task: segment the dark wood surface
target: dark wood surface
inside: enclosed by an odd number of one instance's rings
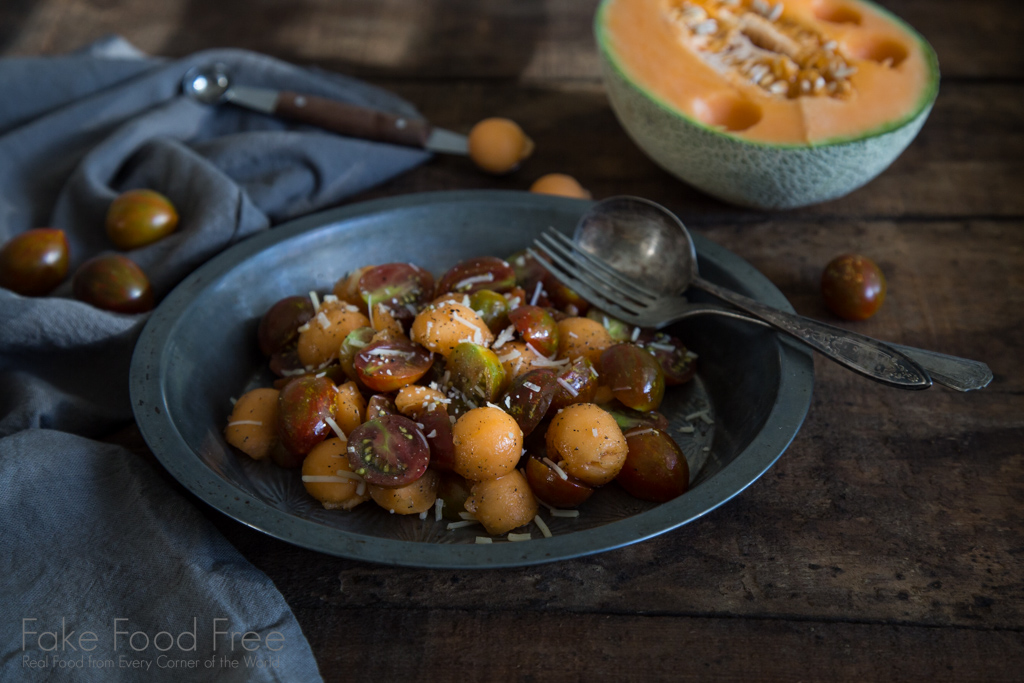
[[[383,567],[338,559],[288,546],[205,509],[233,545],[271,577],[296,612],[327,680],[846,680],[1011,681],[1024,679],[1024,242],[1024,7],[1015,0],[890,0],[884,4],[916,26],[938,51],[944,77],[935,110],[917,140],[882,177],[844,199],[797,211],[764,214],[724,205],[682,185],[646,159],[619,128],[603,95],[590,29],[594,0],[295,0],[291,2],[176,0],[13,0],[0,4],[0,55],[60,54],[109,33],[120,33],[148,52],[174,57],[208,47],[237,46],[362,77],[411,99],[436,124],[462,131],[486,115],[516,118],[537,142],[537,154],[518,172],[503,178],[484,177],[461,159],[437,159],[361,198],[438,189],[525,188],[543,172],[568,171],[600,197],[626,192],[651,197],[680,213],[695,230],[743,256],[778,285],[800,313],[831,321],[817,293],[821,268],[832,256],[855,249],[877,259],[889,279],[889,298],[878,316],[854,327],[868,335],[987,361],[996,376],[985,391],[960,394],[938,388],[912,395],[877,386],[817,358],[814,399],[804,427],[777,465],[739,497],[695,523],[641,544],[587,558],[516,570],[448,571]],[[146,453],[136,430],[113,437]]]

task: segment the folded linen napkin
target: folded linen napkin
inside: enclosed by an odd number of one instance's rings
[[[132,419],[127,383],[131,351],[147,316],[106,313],[71,299],[68,280],[49,298],[25,298],[0,288],[0,438],[0,510],[6,522],[0,540],[4,566],[0,582],[4,634],[0,679],[24,680],[51,675],[72,679],[319,680],[314,660],[290,610],[270,581],[251,566],[181,497],[123,449],[82,438],[101,435]],[[114,250],[104,231],[104,216],[111,199],[126,189],[146,187],[167,195],[180,212],[179,230],[165,239],[127,254],[148,274],[158,300],[201,263],[230,245],[279,222],[327,206],[407,170],[429,158],[424,151],[343,137],[229,106],[210,107],[182,96],[179,82],[189,67],[214,62],[226,63],[238,83],[310,93],[414,117],[417,111],[394,95],[339,75],[296,67],[265,56],[238,50],[213,50],[172,61],[147,57],[118,37],[65,57],[0,59],[0,239],[0,243],[34,226],[65,229],[71,248],[71,268],[100,253]],[[152,663],[149,670],[60,667],[75,652],[49,649],[51,632],[63,629],[96,634],[92,659],[117,662],[119,653]],[[212,652],[214,619],[233,632],[259,634],[263,655],[278,654],[280,667],[224,663],[202,668],[226,646]],[[196,618],[198,650],[182,651],[177,642],[165,653],[167,635],[191,630]],[[158,669],[156,657],[171,654],[200,662],[199,670]],[[114,618],[120,626],[148,635],[147,649],[135,650],[144,636],[116,635]],[[266,638],[279,633],[284,649],[267,650]],[[30,665],[57,655],[50,669]]]

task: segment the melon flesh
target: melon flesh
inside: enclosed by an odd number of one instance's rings
[[[914,138],[928,116],[938,91],[938,63],[932,48],[905,23],[865,0],[796,0],[770,5],[760,0],[602,0],[595,22],[603,75],[611,106],[631,138],[658,164],[681,179],[714,196],[736,204],[758,208],[793,208],[838,198],[867,183],[889,166]],[[851,68],[826,73],[837,84],[835,93],[819,87],[810,94],[793,86],[780,95],[751,77],[750,72],[722,65],[679,22],[680,12],[707,6],[713,11],[727,3],[748,11],[756,2],[762,15],[754,19],[804,27]]]
[[[700,2],[685,3],[672,0],[611,0],[604,9],[605,44],[624,73],[642,88],[684,114],[711,127],[718,128],[748,140],[776,144],[800,144],[849,139],[886,128],[919,113],[922,104],[934,96],[933,56],[917,36],[882,10],[851,0],[787,0],[781,7],[781,20],[790,20],[836,44],[837,50],[856,71],[848,78],[853,92],[844,99],[827,96],[780,97],[767,91],[736,71],[719,71],[690,46],[685,30],[673,16],[673,8],[703,6]],[[750,1],[742,0],[735,5],[753,15]]]

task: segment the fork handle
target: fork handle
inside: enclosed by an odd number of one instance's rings
[[[920,390],[932,386],[932,379],[920,365],[901,352],[879,341],[863,335],[807,318],[772,308],[698,277],[690,284],[743,310],[801,341],[836,362],[866,377],[897,388]]]

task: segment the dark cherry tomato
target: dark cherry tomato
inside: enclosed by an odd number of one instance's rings
[[[613,396],[628,407],[643,411],[655,410],[660,406],[665,390],[665,379],[659,363],[648,353],[631,343],[620,343],[605,350],[602,354],[600,364],[600,374],[604,382],[611,388]]]
[[[628,452],[624,466],[615,479],[632,495],[640,499],[658,502],[665,502],[681,495],[687,491],[689,483],[689,469],[685,456],[675,441],[664,432],[649,428],[641,428],[625,433],[628,448]]]
[[[554,370],[543,368],[528,371],[514,379],[505,397],[498,404],[515,419],[525,437],[532,433],[548,412],[558,387]]]
[[[437,295],[451,292],[471,294],[482,289],[487,289],[500,293],[511,290],[516,284],[515,272],[511,265],[502,259],[494,257],[479,257],[466,260],[457,264],[445,273],[438,282]]]
[[[417,417],[417,421],[424,426],[422,428],[430,448],[430,467],[442,471],[450,471],[454,468],[455,453],[452,426],[447,410],[442,406],[437,407],[420,413]]]
[[[281,390],[278,400],[278,433],[281,444],[292,455],[303,456],[332,433],[326,418],[334,419],[336,412],[337,393],[334,382],[324,377],[300,376],[287,383]]]
[[[587,313],[585,317],[600,323],[603,325],[613,340],[621,342],[630,341],[632,338],[634,327],[629,325],[618,319],[596,308],[591,308]]]
[[[272,372],[282,378],[287,379],[298,374],[297,371],[304,370],[304,366],[298,356],[297,349],[293,348],[275,352],[270,358],[269,363],[269,367]]]
[[[61,230],[48,228],[39,228],[24,232],[12,238],[0,248],[0,286],[25,296],[43,296],[52,291],[67,275],[69,264],[69,248],[65,233]]]
[[[390,263],[371,268],[361,276],[358,284],[360,295],[369,307],[384,304],[396,319],[403,322],[412,320],[420,307],[432,297],[434,288],[434,279],[431,273],[412,264],[406,263]]]
[[[94,257],[82,264],[75,273],[72,284],[73,293],[76,298],[100,309],[123,313],[140,313],[152,310],[154,303],[154,296],[148,279],[140,267],[126,257],[119,254]]]
[[[506,372],[501,362],[493,351],[480,345],[469,342],[463,342],[458,344],[447,358],[447,364],[453,386],[472,400],[492,402],[500,396],[506,385]]]
[[[594,489],[590,486],[566,472],[567,479],[563,479],[553,468],[537,456],[532,455],[527,459],[526,468],[526,475],[530,488],[538,499],[556,508],[572,508],[581,504],[591,496]]]
[[[390,415],[398,414],[395,404],[391,397],[383,394],[375,394],[368,399],[366,410],[366,418],[367,420]]]
[[[662,368],[667,386],[675,386],[687,383],[693,378],[696,370],[696,359],[679,339],[661,332],[646,332],[640,335],[638,345],[653,356]]]
[[[538,282],[542,282],[548,275],[548,270],[540,261],[524,250],[513,254],[508,259],[508,263],[513,267],[518,285],[530,294],[531,296]]]
[[[664,431],[669,430],[669,421],[660,412],[654,411],[645,412],[634,410],[623,405],[616,401],[601,406],[604,410],[612,415],[623,434],[628,430],[640,427],[648,427]]]
[[[559,337],[557,323],[548,311],[538,306],[524,305],[513,309],[509,314],[509,319],[525,342],[532,346],[537,352],[549,358],[554,356],[558,351]]]
[[[438,498],[443,500],[442,515],[447,519],[455,521],[463,521],[460,512],[465,512],[465,503],[471,495],[471,484],[461,476],[452,472],[442,472],[441,479],[438,489]]]
[[[598,380],[591,361],[584,356],[580,356],[558,373],[556,391],[550,409],[556,411],[576,403],[588,403],[592,402],[598,388]],[[567,389],[566,384],[573,390]]]
[[[339,351],[339,362],[350,380],[362,383],[355,366],[355,358],[357,354],[371,343],[376,333],[371,327],[364,327],[351,331],[343,342]]]
[[[544,288],[552,305],[569,316],[582,316],[590,310],[591,306],[583,297],[550,274],[544,281]]]
[[[509,325],[508,314],[510,305],[503,295],[488,289],[475,291],[470,297],[469,305],[481,318],[485,322],[492,333],[496,334]]]
[[[178,225],[179,216],[172,203],[160,193],[146,189],[137,189],[122,193],[111,203],[106,216],[106,230],[110,239],[118,248],[128,250],[144,246],[163,238],[172,233]]]
[[[864,320],[874,315],[884,302],[886,291],[886,281],[882,272],[876,264],[868,258],[854,254],[848,254],[837,257],[829,263],[822,274],[821,287],[826,306],[836,315],[847,320]]]
[[[433,361],[433,355],[423,347],[404,338],[400,337],[373,342],[357,352],[354,358],[354,366],[360,380],[373,391],[384,393],[390,393],[419,380],[429,369]]]
[[[388,415],[367,421],[355,429],[349,436],[348,457],[354,471],[373,485],[395,488],[411,483],[423,475],[427,468],[430,457],[429,447],[424,435],[413,421],[400,415]]]
[[[297,340],[299,335],[298,328],[314,317],[315,313],[312,302],[309,297],[291,296],[280,300],[268,309],[261,319],[258,330],[258,340],[261,351],[268,357],[286,348]]]

